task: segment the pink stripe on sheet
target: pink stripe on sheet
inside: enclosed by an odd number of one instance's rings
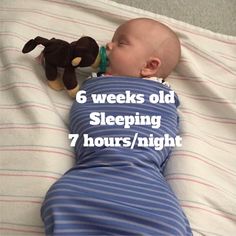
[[[25,125],[21,124],[0,124],[0,130],[7,129],[11,130],[12,129],[20,129],[22,130],[27,129],[25,130],[30,129],[41,129],[50,130],[59,131],[67,134],[69,131],[67,129],[61,128],[56,128],[48,126],[44,126],[44,124],[41,124],[39,123],[34,125],[30,124],[23,124]]]
[[[74,18],[64,15],[59,15],[55,14],[55,12],[42,11],[37,9],[27,8],[0,8],[0,11],[4,11],[17,12],[27,12],[32,14],[30,15],[37,14],[41,16],[46,16],[50,18],[59,20],[76,24],[79,24],[91,27],[91,28],[100,29],[104,31],[113,32],[114,32],[114,29],[109,27],[108,25],[103,25],[96,22],[96,24],[93,23],[95,22],[87,21],[78,17],[78,19]]]
[[[26,43],[29,39],[29,37],[24,37],[24,38],[20,36],[19,35],[12,32],[0,32],[0,35],[7,36],[15,37],[16,38],[21,40],[21,41]],[[69,38],[70,40],[74,40],[79,39],[77,38],[83,36],[81,35],[77,35],[76,37],[74,36],[72,37],[68,35],[70,34],[67,34],[62,36]],[[103,45],[106,43],[107,43],[107,41],[96,39],[97,43]],[[48,33],[51,33],[52,37],[53,37],[57,34],[53,31],[48,31]],[[40,45],[36,46],[39,48],[43,48],[44,47]],[[38,34],[36,35],[35,36],[35,37],[39,35]],[[23,47],[23,44],[22,45]]]
[[[20,64],[12,63],[11,63],[1,66],[0,71],[6,71],[12,69],[20,69],[34,72],[35,74],[35,71],[31,68],[28,66],[27,66]]]
[[[26,146],[22,146],[2,147],[0,145],[0,152],[33,152],[35,155],[35,152],[44,153],[58,154],[71,158],[75,159],[74,158],[74,154],[72,151],[70,154],[65,152],[60,151],[56,150],[59,148],[56,148],[50,147],[50,149],[46,149],[49,147],[43,146],[42,145],[41,149],[37,146],[34,147],[33,145],[26,148]],[[60,158],[60,157],[61,156],[57,157]],[[50,150],[51,149],[53,150]]]
[[[22,70],[22,74],[25,71],[29,71],[33,73],[35,76],[35,70],[31,67],[33,66],[27,66],[23,64],[13,63],[8,63],[8,64],[1,66],[0,67],[0,72],[4,72],[8,71],[7,72],[13,69]]]
[[[59,172],[49,171],[43,170],[39,169],[41,170],[33,169],[35,170],[29,169],[21,169],[23,168],[16,169],[10,168],[12,169],[8,169],[4,168],[6,169],[0,169],[0,172],[23,172],[38,173],[43,173],[43,174],[45,173],[58,176],[60,177],[63,174]],[[19,197],[18,195],[16,196],[17,195],[12,195],[12,197]]]
[[[229,100],[222,98],[218,97],[217,99],[217,97],[213,97],[205,96],[204,97],[201,95],[194,95],[188,94],[178,89],[174,89],[177,94],[182,96],[178,96],[180,97],[185,98],[189,98],[193,100],[207,102],[212,103],[216,103],[230,105],[236,105],[236,102],[232,102]]]
[[[0,176],[15,177],[27,177],[42,178],[49,179],[58,180],[59,177],[55,177],[43,175],[34,175],[30,174],[32,175],[28,174],[0,174]]]
[[[26,203],[41,204],[44,198],[44,196],[39,196],[41,197],[36,196],[35,198],[35,196],[19,195],[0,195],[0,202],[4,202],[8,203],[6,202],[21,203]]]
[[[53,35],[57,35],[70,38],[76,38],[79,36],[71,33],[66,32],[68,33],[66,33],[61,32],[54,30],[52,31],[50,28],[48,28],[41,26],[35,24],[31,22],[27,22],[22,20],[0,20],[0,23],[12,23],[22,25],[41,32],[51,33],[53,32]]]
[[[236,62],[236,56],[234,55],[229,55],[223,52],[215,51],[213,52],[216,53],[228,60]]]
[[[236,176],[236,173],[232,170],[224,166],[224,167],[218,163],[216,162],[213,163],[213,161],[208,159],[207,157],[199,153],[195,153],[187,150],[180,150],[182,151],[175,150],[174,152],[173,150],[173,155],[177,158],[191,158],[197,160],[206,164],[211,168],[213,167],[219,170],[224,172],[224,174],[230,174],[228,175]]]
[[[188,174],[184,172],[172,172],[174,173],[166,174],[165,175],[165,179],[168,180],[183,180],[190,181],[203,185],[216,189],[222,191],[221,188],[222,187],[216,187],[218,186],[214,183],[209,183],[209,180],[207,179],[205,179],[200,176],[195,175],[191,174]],[[217,183],[218,185],[218,182]]]
[[[17,82],[14,84],[7,84],[3,86],[0,86],[0,91],[4,91],[3,92],[8,90],[20,88],[27,88],[27,91],[30,87],[30,89],[34,89],[39,91],[45,94],[47,94],[45,90],[45,89],[42,88],[38,86],[37,88],[37,86],[33,86],[29,84],[23,83],[25,84],[21,83],[17,83]]]
[[[39,91],[48,96],[48,95],[45,89],[32,83],[22,82],[14,82],[0,86],[0,91],[4,91],[3,92],[8,90],[20,88],[26,88],[28,91],[28,88],[34,89]],[[54,105],[55,107],[69,111],[71,105],[64,104],[60,103],[54,103]],[[2,109],[9,109],[11,108],[6,108],[7,105],[6,105],[2,105]],[[53,109],[49,109],[47,110],[54,111],[54,109]],[[19,104],[15,104],[15,106],[21,105]],[[8,105],[9,106],[14,106],[12,105]],[[0,108],[1,110],[1,106],[0,104]],[[20,110],[22,107],[19,108]],[[40,108],[42,108],[41,105]],[[45,106],[44,109],[46,109]],[[25,108],[25,106],[23,107],[24,108]],[[17,107],[16,109],[18,109]]]
[[[220,88],[222,87],[228,89],[235,90],[236,88],[233,84],[228,84],[223,80],[220,82],[218,82],[209,76],[210,75],[204,74],[202,77],[198,76],[176,76],[170,75],[168,78],[168,79],[181,80],[179,81],[183,80],[184,82],[195,83],[201,83],[212,84],[210,85],[213,89],[215,86],[215,88],[219,87]]]
[[[201,32],[200,32],[195,29],[189,28],[193,26],[183,22],[180,22],[180,24],[178,22],[174,23],[171,22],[164,19],[162,19],[162,22],[172,26],[174,30],[178,29],[184,32],[190,33],[190,34],[198,36],[212,40],[220,42],[227,45],[229,44],[234,45],[236,44],[236,40],[232,38],[234,37],[233,36],[223,35],[209,31],[204,29],[204,32],[201,27],[200,30],[201,28]],[[180,25],[181,23],[183,25]],[[194,28],[196,27],[195,25]]]
[[[203,145],[206,144],[209,146],[214,148],[218,150],[219,151],[220,151],[227,153],[231,153],[227,150],[225,150],[225,148],[221,146],[217,145],[217,143],[214,143],[216,139],[212,138],[213,137],[207,138],[206,137],[202,138],[203,137],[199,136],[192,134],[188,134],[183,132],[182,134],[181,132],[181,136],[183,139],[187,138],[191,138],[197,140],[197,141],[202,143]],[[234,146],[235,144],[236,146],[236,144],[232,143],[230,143],[230,144]],[[190,139],[188,139],[188,143],[190,140]],[[225,143],[229,144],[227,142],[223,142]],[[191,141],[196,142],[192,140],[191,140]],[[212,142],[209,142],[210,141]],[[219,145],[219,142],[218,143]]]
[[[224,144],[234,145],[236,145],[236,136],[234,136],[231,138],[227,137],[229,136],[224,136],[218,133],[217,135],[208,133],[207,130],[206,131],[204,127],[204,130],[201,130],[201,135],[203,135],[208,138],[206,139],[213,140],[214,140]],[[180,120],[190,124],[194,126],[197,124],[194,122],[189,121],[187,117],[183,118],[181,115]],[[181,131],[181,133],[186,134],[194,132],[194,131],[191,131],[191,129],[187,129],[186,131],[184,130]],[[198,131],[197,133],[195,132],[197,135]],[[222,146],[226,147],[224,145]]]
[[[89,9],[89,8],[86,4],[85,2],[85,7],[80,4],[82,3],[71,2],[69,3],[64,1],[50,0],[40,0],[42,1],[51,3],[51,2],[63,5],[79,8],[84,9],[88,11]],[[92,9],[93,11],[101,13],[103,17],[106,16],[110,17],[114,17],[114,16],[120,19],[121,15],[113,13],[113,12],[104,11],[102,8],[100,10],[97,5],[95,10],[95,8]],[[123,15],[122,15],[122,19],[125,20],[131,19],[129,18],[131,17],[127,17],[127,13]],[[127,9],[126,10],[127,12]]]
[[[64,104],[58,103],[54,103],[55,107],[61,109],[62,109],[69,112],[71,108],[71,105]],[[68,94],[65,94],[65,96],[68,96]]]
[[[196,117],[201,119],[206,120],[217,123],[227,124],[232,125],[232,124],[236,124],[236,119],[232,119],[224,117],[220,117],[212,116],[207,114],[205,115],[195,111],[193,111],[189,109],[181,107],[180,109],[182,113],[187,114],[189,114]]]
[[[182,181],[186,182],[185,184],[186,184],[185,187],[189,185],[190,184],[191,184],[192,187],[190,188],[194,189],[198,189],[198,187],[194,187],[193,183],[197,184],[198,185],[202,185],[208,188],[214,189],[216,192],[220,192],[224,194],[228,193],[232,194],[233,193],[225,190],[227,189],[217,187],[216,185],[212,185],[205,182],[200,181],[195,179],[192,179],[187,176],[188,177],[178,177],[178,175],[175,176],[177,177],[165,177],[165,178],[168,182],[172,181],[173,182],[177,182],[179,183],[177,184],[181,184],[179,182],[181,181]],[[204,191],[207,191],[207,189],[204,189]],[[182,183],[181,186],[183,187]],[[191,182],[189,183],[187,183],[187,182]],[[217,195],[217,193],[214,194]]]
[[[10,110],[17,110],[27,108],[38,108],[49,111],[55,113],[56,113],[56,110],[53,108],[50,109],[50,106],[49,108],[46,106],[41,105],[43,104],[39,104],[35,103],[37,104],[30,104],[26,105],[22,104],[4,105],[0,105],[0,109],[5,110],[3,109]],[[65,106],[64,108],[62,104],[55,104],[55,107],[57,107],[61,109],[68,110],[69,112],[70,108],[66,107]],[[30,102],[28,103],[32,103],[34,102]]]
[[[236,145],[236,140],[230,139],[226,140],[228,139],[222,139],[222,138],[220,139],[216,137],[210,136],[208,134],[204,134],[205,140],[204,138],[200,136],[194,135],[194,133],[186,132],[182,131],[184,132],[181,132],[181,137],[190,137],[198,140],[202,142],[206,143],[211,146],[213,147],[221,150],[224,151],[224,149],[222,148],[220,148],[216,145],[211,145],[213,144],[209,142],[206,140],[217,141],[221,143],[229,144],[230,145],[234,145],[232,146]],[[182,122],[183,120],[186,124],[188,121],[188,120],[181,119]]]
[[[6,202],[6,204],[9,202],[20,204],[23,203],[30,203],[34,204],[41,205],[44,198],[44,196],[39,197],[29,196],[24,196],[20,195],[22,196],[8,195],[0,195],[0,202]],[[39,200],[36,200],[37,199]]]
[[[202,211],[215,215],[228,219],[233,220],[231,221],[236,221],[236,219],[233,217],[227,216],[227,214],[226,214],[221,211],[223,213],[220,213],[210,210],[200,207],[192,206],[194,205],[181,204],[181,207],[186,208],[191,208],[193,209]],[[200,212],[199,214],[201,214]]]
[[[49,33],[55,37],[57,36],[65,38],[70,38],[71,40],[75,40],[82,36],[82,35],[75,34],[67,32],[68,33],[63,33],[63,31],[59,31],[54,29],[53,32],[51,29],[38,25],[34,24],[31,22],[26,22],[22,20],[21,21],[11,20],[0,20],[0,23],[12,23],[22,25],[28,27],[28,28],[36,30],[40,32]],[[98,39],[96,39],[97,43],[100,44],[104,44],[105,42]],[[37,36],[36,34],[35,37]]]
[[[41,201],[26,200],[15,200],[17,199],[13,200],[4,200],[0,199],[0,202],[5,202],[20,203],[27,203],[40,204],[41,205],[43,200]]]
[[[217,205],[214,209],[209,203],[204,203],[197,201],[182,199],[179,199],[179,200],[181,204],[181,205],[185,205],[185,204],[194,206],[198,206],[205,209],[208,208],[206,209],[215,210],[217,212],[221,212],[223,214],[231,216],[229,217],[233,216],[231,217],[236,217],[236,214],[234,214],[231,212],[227,212],[222,210],[220,206],[218,208]]]
[[[191,45],[189,45],[185,43],[181,43],[181,46],[186,48],[202,58],[206,59],[207,61],[212,63],[223,70],[235,76],[236,76],[236,72],[235,72],[224,66],[218,62],[217,62],[213,59],[206,56],[210,56],[209,55],[203,52],[201,52],[200,54],[199,49],[196,48]]]
[[[21,50],[15,47],[2,47],[4,48],[0,48],[0,54],[4,53],[5,52],[13,52],[22,53]]]
[[[44,234],[43,230],[39,231],[29,229],[25,228],[27,229],[18,229],[7,227],[1,227],[0,225],[0,231],[4,231],[17,232],[25,233],[29,233],[33,234],[32,233],[44,235]],[[31,227],[30,225],[29,227]]]
[[[181,180],[195,183],[206,186],[207,187],[213,188],[215,189],[219,189],[214,186],[204,182],[189,178],[185,177],[169,177],[167,176],[169,175],[165,176],[165,179],[168,181],[176,181]]]
[[[27,103],[32,103],[30,104],[21,104],[5,105],[0,105],[0,109],[13,110],[15,110],[27,108],[38,108],[49,111],[55,113],[55,109],[52,107],[47,106],[45,105],[44,107],[44,105],[32,102],[24,102]]]
[[[14,37],[21,40],[25,42],[27,39],[28,38],[21,37],[23,36],[16,34],[18,33],[13,32],[3,31],[1,33],[0,31],[0,35],[3,36],[9,36]]]

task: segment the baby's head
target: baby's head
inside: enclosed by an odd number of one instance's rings
[[[108,59],[109,61],[109,66],[107,70],[107,74],[136,77],[150,77],[155,76],[163,78],[167,77],[175,67],[179,61],[180,55],[180,43],[175,33],[168,27],[154,20],[146,18],[139,18],[130,20],[119,26],[115,32],[111,42],[106,45]]]

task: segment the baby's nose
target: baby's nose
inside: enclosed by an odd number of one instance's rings
[[[113,43],[111,42],[110,42],[106,44],[106,50],[111,50],[112,48]]]

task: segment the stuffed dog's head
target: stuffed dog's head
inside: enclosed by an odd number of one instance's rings
[[[71,64],[75,67],[87,67],[92,65],[95,61],[99,53],[99,47],[97,43],[93,38],[87,36],[83,36],[85,37],[82,37],[77,41],[71,43],[73,59],[72,58]]]

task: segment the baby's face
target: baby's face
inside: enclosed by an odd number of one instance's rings
[[[125,23],[118,28],[113,36],[112,41],[108,43],[106,47],[107,51],[108,61],[109,59],[109,65],[107,69],[107,73],[114,75],[128,76],[135,77],[141,77],[141,70],[145,65],[148,58],[150,54],[149,45],[145,45],[145,37],[148,37],[148,35],[143,35],[141,27],[135,27],[135,23]]]

